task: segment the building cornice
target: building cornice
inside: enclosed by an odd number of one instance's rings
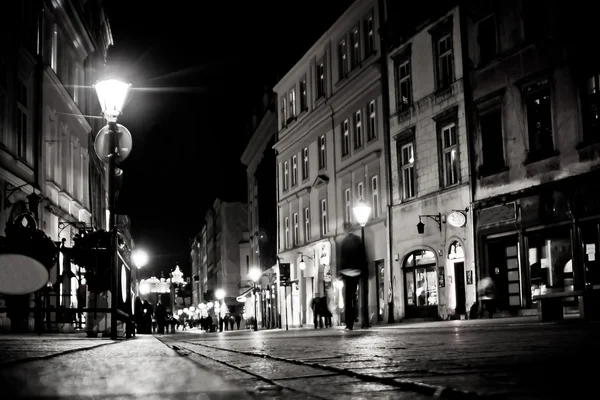
[[[359,18],[362,18],[367,11],[372,8],[374,11],[374,21],[377,21],[377,14],[378,12],[377,1],[372,0],[368,1],[354,1],[346,10],[309,49],[302,57],[284,76],[274,87],[273,90],[278,93],[282,90],[287,91],[292,82],[294,77],[299,70],[307,69],[310,61],[315,57],[322,54],[325,47],[333,41],[338,40],[342,33],[348,30],[357,23]],[[375,35],[376,46],[378,46],[379,40],[379,36],[376,30]]]
[[[50,66],[47,65],[44,70],[44,72],[50,81],[55,89],[60,95],[64,101],[69,110],[72,111],[72,116],[77,119],[82,126],[86,132],[90,132],[92,128],[91,127],[86,119],[81,112],[78,106],[73,100],[69,94],[66,90],[63,84],[57,76]]]
[[[262,157],[262,153],[265,151],[267,144],[272,137],[276,135],[277,131],[277,117],[276,113],[268,109],[261,121],[251,137],[240,159],[242,163],[248,167],[250,167],[258,157]]]

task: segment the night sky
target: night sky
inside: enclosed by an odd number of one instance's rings
[[[266,86],[272,87],[351,4],[352,0],[306,1],[207,2],[179,1],[159,3],[137,0],[106,0],[115,46],[110,50],[107,64],[122,77],[132,83],[133,90],[119,122],[132,132],[134,145],[130,156],[120,167],[124,170],[124,180],[117,204],[118,212],[131,216],[135,245],[145,249],[151,256],[151,263],[141,272],[144,277],[167,272],[178,263],[189,277],[189,239],[200,231],[207,208],[216,197],[228,200],[246,201],[245,168],[239,160],[249,137],[251,116]]]

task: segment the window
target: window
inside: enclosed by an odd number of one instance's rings
[[[57,67],[58,55],[58,28],[56,22],[53,26],[51,40],[51,45],[50,64],[51,68],[57,73],[58,71]]]
[[[584,142],[596,142],[600,141],[600,74],[595,74],[586,80],[582,93],[582,108],[583,128]]]
[[[372,216],[376,219],[379,215],[379,199],[378,180],[378,176],[376,175],[371,178],[371,184],[372,206]]]
[[[324,198],[321,201],[321,233],[323,237],[327,234],[328,230],[327,208],[327,202]]]
[[[357,197],[360,201],[364,201],[364,186],[363,182],[359,182],[357,185]]]
[[[439,303],[437,294],[438,282],[436,271],[436,257],[435,253],[425,250],[418,250],[408,255],[404,262],[403,268],[405,276],[405,283],[406,303],[407,307],[420,307],[435,306]]]
[[[501,108],[497,107],[479,114],[479,123],[482,152],[482,163],[480,173],[484,175],[499,171],[505,167],[504,152],[504,143],[502,127],[502,115]]]
[[[479,22],[477,27],[478,31],[479,57],[479,64],[483,65],[493,60],[497,53],[497,44],[496,23],[494,15],[490,15]]]
[[[294,231],[293,230],[294,238],[294,245],[296,245],[296,247],[299,243],[299,218],[298,213],[294,213],[293,215]]]
[[[459,171],[458,152],[456,128],[455,123],[444,126],[441,131],[442,139],[443,174],[444,176],[444,186],[449,186],[458,183],[459,179]]]
[[[397,94],[397,107],[398,111],[403,111],[409,108],[412,103],[411,88],[411,77],[410,60],[406,59],[396,64]]]
[[[351,31],[350,36],[351,52],[350,61],[351,65],[351,69],[358,67],[360,62],[360,43],[359,28],[357,27]]]
[[[365,49],[365,56],[367,57],[374,53],[375,51],[374,25],[373,15],[369,15],[364,21]]]
[[[323,134],[319,139],[319,169],[323,169],[326,168],[326,146],[325,137]]]
[[[306,78],[303,78],[300,82],[299,88],[300,92],[300,112],[306,111],[308,109],[307,94],[307,87]]]
[[[289,92],[289,103],[288,101],[289,107],[289,118],[294,118],[296,115],[296,95],[295,88],[292,88]]]
[[[289,217],[285,217],[284,222],[285,236],[284,238],[285,248],[289,248],[289,227],[290,229],[289,222]]]
[[[361,112],[360,110],[354,113],[354,148],[357,149],[363,146],[363,136],[362,127],[361,116]]]
[[[289,166],[287,161],[285,161],[284,164],[284,177],[283,186],[283,190],[287,190],[288,189],[289,177]]]
[[[437,38],[435,41],[436,69],[437,83],[437,88],[442,89],[450,86],[453,81],[452,43],[452,35],[449,33],[445,33]]]
[[[287,115],[287,104],[286,99],[284,96],[281,100],[281,122],[282,122],[281,126],[282,128],[286,127],[288,118]]]
[[[297,184],[298,172],[298,168],[297,155],[293,155],[292,158],[292,186],[294,186]]]
[[[250,259],[249,255],[246,255],[246,271],[247,275],[249,273],[250,265]]]
[[[405,200],[415,197],[416,193],[414,154],[413,142],[412,141],[400,146],[399,156],[401,172],[402,199]]]
[[[304,214],[305,232],[305,241],[308,242],[310,238],[310,214],[309,209],[307,206],[304,210]]]
[[[344,217],[344,221],[347,225],[351,223],[351,191],[350,189],[346,189],[344,193],[345,205]]]
[[[349,123],[347,119],[342,122],[341,132],[342,130],[342,155],[343,157],[349,154],[350,150],[350,146],[349,127]]]
[[[28,162],[32,162],[31,158],[28,153],[28,146],[30,145],[28,117],[29,116],[28,103],[29,99],[28,92],[28,88],[23,81],[19,79],[17,82],[17,98],[16,121],[16,153],[18,157]]]
[[[531,161],[548,157],[554,154],[554,150],[552,124],[551,93],[548,79],[544,79],[524,88],[524,92],[529,140],[529,156]]]
[[[303,180],[308,179],[309,175],[309,154],[308,147],[303,148],[303,161],[302,176]]]
[[[370,141],[377,138],[376,119],[376,115],[375,100],[369,102],[368,106],[369,114],[369,122],[368,137],[368,141]]]
[[[325,78],[324,63],[325,62],[321,61],[317,64],[317,98],[320,98],[325,96]]]
[[[346,39],[342,39],[338,45],[338,70],[340,80],[347,76],[348,72],[348,59]]]

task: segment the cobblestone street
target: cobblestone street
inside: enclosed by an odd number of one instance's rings
[[[473,324],[466,321],[424,324],[407,327],[376,327],[367,331],[317,330],[264,331],[260,332],[238,331],[214,334],[182,333],[158,338],[183,355],[204,367],[217,371],[222,377],[253,392],[281,398],[390,398],[409,399],[441,394],[443,388],[454,388],[458,397],[469,391],[481,396],[514,399],[575,398],[595,391],[594,371],[586,366],[600,355],[596,339],[600,325],[571,322],[562,324],[514,323],[489,323]]]

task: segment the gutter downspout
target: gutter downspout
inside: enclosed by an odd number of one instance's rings
[[[469,155],[469,203],[469,211],[471,223],[471,229],[472,233],[471,238],[473,242],[473,252],[474,256],[473,263],[476,264],[474,270],[475,277],[474,278],[475,283],[478,282],[480,264],[478,260],[479,253],[477,237],[475,230],[475,213],[473,207],[476,188],[475,173],[474,156],[475,153],[471,136],[471,118],[473,109],[472,104],[472,91],[470,78],[471,76],[471,61],[468,55],[468,42],[466,14],[463,10],[464,6],[462,2],[458,6],[459,17],[460,21],[460,29],[462,53],[463,75],[463,90],[465,114],[466,143]],[[475,302],[478,302],[478,295],[476,290],[475,297]]]
[[[34,127],[37,133],[36,144],[34,151],[34,161],[39,164],[34,168],[34,187],[41,191],[39,199],[41,200],[43,193],[42,191],[44,174],[40,171],[46,166],[42,159],[44,147],[43,116],[44,111],[43,106],[43,77],[44,65],[42,55],[42,51],[44,40],[44,18],[45,8],[43,2],[38,2],[41,6],[36,15],[37,35],[36,42],[35,89],[34,101],[35,117]],[[39,224],[40,217],[39,209],[34,211]],[[35,194],[35,188],[32,193]]]
[[[275,154],[276,188],[276,193],[277,209],[276,222],[277,226],[276,231],[277,233],[276,238],[275,261],[279,267],[280,232],[281,227],[280,222],[280,195],[279,188],[280,184],[279,177],[280,179],[279,162],[279,152],[274,149]],[[277,299],[276,303],[277,309],[276,327],[281,329],[281,304],[279,280],[277,283],[277,291],[276,295]],[[277,143],[279,140],[279,131],[277,131],[275,139]],[[284,296],[285,306],[287,310],[287,300]],[[256,298],[256,292],[255,294],[255,300]],[[255,314],[255,318],[257,317]]]
[[[391,160],[390,125],[390,91],[388,77],[388,63],[387,38],[386,15],[385,0],[378,0],[378,10],[380,46],[381,55],[380,60],[382,103],[383,128],[384,140],[384,148],[386,160],[386,174],[385,178],[387,189],[387,223],[388,229],[387,233],[388,237],[388,248],[390,291],[391,302],[388,302],[388,323],[394,323],[394,300],[393,267],[393,210],[392,208],[393,196],[392,192],[393,188],[391,180],[392,174]]]

